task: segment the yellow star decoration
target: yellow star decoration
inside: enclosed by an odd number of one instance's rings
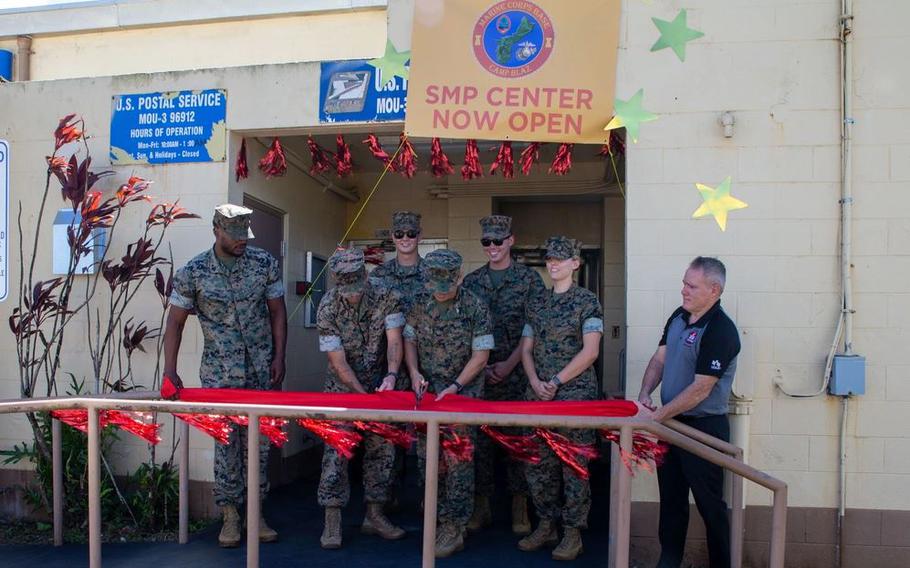
[[[748,204],[731,196],[730,191],[731,177],[728,176],[716,189],[699,183],[695,184],[704,201],[700,207],[693,213],[692,217],[697,218],[712,215],[722,231],[725,231],[727,219],[727,214],[729,211],[741,209],[748,207]]]
[[[367,63],[381,72],[382,82],[387,83],[397,76],[407,80],[409,76],[409,67],[406,66],[406,62],[411,58],[411,51],[398,52],[390,40],[387,40],[386,50],[383,57],[367,61]]]

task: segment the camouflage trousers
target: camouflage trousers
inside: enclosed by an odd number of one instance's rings
[[[562,462],[548,446],[541,444],[541,461],[537,464],[526,464],[527,480],[531,495],[538,517],[544,519],[557,520],[561,517],[565,527],[578,528],[586,528],[591,502],[591,494],[589,481],[581,478]],[[596,441],[594,430],[558,429],[557,432],[577,443],[592,444]],[[584,457],[579,461],[585,468],[588,464],[588,460]]]
[[[444,434],[441,430],[440,435],[440,454],[438,488],[437,518],[440,523],[451,523],[461,527],[465,526],[473,513],[474,491],[474,480],[475,474],[473,461],[469,459],[464,461],[458,460],[441,449]],[[426,478],[426,433],[421,433],[418,438],[418,460],[422,480]],[[468,436],[472,443],[476,443],[476,428],[466,426],[457,425],[448,427],[460,437]]]
[[[510,495],[528,495],[528,489],[524,463],[510,458],[507,452],[487,435],[481,435],[477,437],[475,456],[475,489],[477,494],[491,498],[496,492],[495,482],[497,468],[505,467],[507,475],[506,487]],[[524,400],[524,388],[515,372],[509,378],[498,384],[485,383],[484,399],[499,401],[517,401]],[[498,428],[503,433],[509,435],[518,435],[523,433],[523,428]]]
[[[363,478],[365,502],[370,503],[387,503],[395,455],[395,447],[383,438],[371,433],[363,433]],[[322,461],[322,470],[316,498],[321,507],[345,507],[350,499],[349,460],[326,444]]]
[[[214,498],[217,506],[233,505],[238,506],[245,503],[247,490],[247,461],[248,429],[234,424],[226,445],[215,443],[214,462]],[[226,385],[216,380],[208,380],[202,378],[202,387],[207,388],[244,388],[264,390],[268,382],[268,375],[259,377],[247,358],[247,377],[253,377],[252,381],[248,378],[245,384]],[[266,499],[269,488],[267,472],[270,444],[266,436],[260,435],[259,447],[260,451],[260,500]]]

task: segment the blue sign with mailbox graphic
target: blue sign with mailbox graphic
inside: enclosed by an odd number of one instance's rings
[[[226,91],[221,89],[114,95],[112,101],[110,157],[113,165],[140,164],[164,164],[186,162],[201,162],[224,161],[226,156]]]
[[[399,76],[383,77],[381,69],[369,64],[367,60],[321,62],[319,123],[404,121],[405,116],[407,89],[407,81]]]

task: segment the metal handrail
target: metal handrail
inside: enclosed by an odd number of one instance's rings
[[[434,545],[435,541],[440,425],[447,424],[506,426],[536,426],[550,428],[609,429],[620,431],[620,450],[631,453],[633,432],[644,431],[769,489],[774,493],[769,567],[784,568],[787,484],[720,451],[716,447],[727,449],[721,441],[700,441],[685,433],[662,424],[639,418],[522,415],[350,409],[342,407],[319,407],[253,404],[204,403],[144,399],[151,394],[135,392],[133,399],[88,396],[0,401],[0,414],[5,414],[83,408],[88,412],[89,536],[89,558],[91,568],[101,567],[100,454],[99,411],[111,410],[244,415],[249,416],[248,439],[257,440],[259,435],[259,418],[265,416],[329,420],[422,423],[427,424],[427,443],[423,551],[422,567],[431,568],[435,565]],[[615,522],[611,520],[610,566],[627,567],[629,562],[631,495],[631,472],[625,467],[613,466],[610,485],[615,493],[611,498],[611,509],[615,509]],[[188,504],[188,425],[181,421],[179,435],[181,439],[180,488],[179,542],[187,542]],[[260,516],[259,483],[259,444],[248,444],[247,519],[256,519]],[[247,567],[259,567],[258,524],[250,521],[247,525]],[[54,463],[55,544],[59,529],[57,523],[62,521],[62,483],[56,484],[60,463]],[[58,457],[59,427],[52,428],[55,461]],[[58,517],[58,500],[61,510]]]

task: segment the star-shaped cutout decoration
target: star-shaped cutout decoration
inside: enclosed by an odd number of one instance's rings
[[[639,89],[637,93],[626,102],[616,98],[614,106],[614,116],[604,129],[605,131],[614,129],[624,127],[630,139],[637,144],[639,131],[640,123],[656,120],[658,115],[648,112],[642,108],[643,89]]]
[[[383,57],[370,60],[367,63],[380,71],[383,82],[391,81],[395,75],[407,80],[409,76],[409,68],[405,65],[411,57],[411,51],[397,52],[391,41],[387,40],[386,50]]]
[[[658,19],[659,18],[652,18],[653,22],[660,32],[661,35],[651,48],[652,52],[667,48],[672,48],[674,52],[681,61],[685,61],[685,53],[686,43],[704,36],[704,33],[687,27],[687,10],[681,9],[677,16],[672,22]]]
[[[693,213],[692,217],[697,218],[712,215],[722,231],[725,231],[727,219],[727,214],[729,211],[741,209],[748,207],[748,204],[731,196],[730,193],[731,177],[729,175],[716,189],[699,183],[695,184],[704,201],[700,207]]]

